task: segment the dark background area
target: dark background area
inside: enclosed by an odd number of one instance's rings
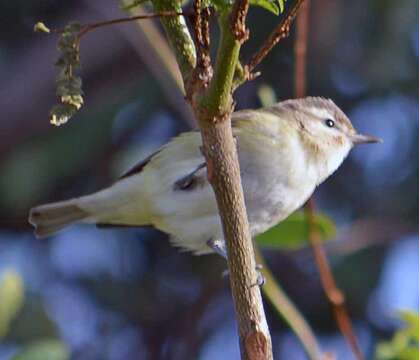
[[[164,234],[146,229],[100,230],[88,225],[75,226],[46,240],[35,240],[26,221],[29,208],[37,204],[89,193],[109,184],[132,164],[150,153],[178,133],[189,128],[186,106],[178,94],[171,92],[167,81],[157,78],[146,64],[148,49],[136,40],[140,29],[133,23],[100,29],[85,36],[81,45],[82,77],[84,82],[85,104],[81,111],[64,126],[57,128],[48,123],[48,111],[55,102],[54,63],[57,56],[55,35],[32,33],[34,22],[43,21],[51,28],[60,28],[70,21],[90,22],[124,16],[116,1],[0,1],[0,240],[0,304],[0,360],[10,359],[24,347],[46,339],[57,339],[75,359],[238,359],[238,347],[234,314],[227,280],[220,277],[226,265],[216,256],[195,257],[172,248]],[[377,343],[389,337],[398,326],[397,312],[404,309],[419,310],[419,156],[419,2],[415,0],[388,1],[378,0],[313,0],[311,5],[308,63],[308,94],[332,98],[348,115],[358,130],[384,138],[384,144],[356,148],[340,169],[318,189],[315,196],[317,207],[337,224],[337,238],[325,245],[339,286],[346,293],[347,305],[363,350],[371,360]],[[310,248],[292,252],[265,251],[265,255],[275,275],[312,326],[324,350],[336,353],[339,360],[353,358],[338,331],[320,285]],[[292,98],[293,36],[280,44],[259,68],[263,75],[239,89],[237,97],[238,108],[259,107],[258,88],[266,84],[273,88],[280,99]],[[305,359],[298,341],[270,306],[266,304],[277,359]],[[279,19],[261,9],[252,8],[248,19],[252,39],[245,46],[243,57],[249,56]],[[6,296],[13,305],[7,309]]]

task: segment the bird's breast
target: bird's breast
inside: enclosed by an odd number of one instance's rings
[[[312,193],[316,185],[317,175],[314,168],[308,164],[305,156],[298,143],[290,141],[278,143],[270,142],[259,142],[255,145],[249,144],[245,146],[240,145],[244,141],[253,141],[254,137],[249,140],[239,139],[239,153],[243,187],[250,226],[252,234],[256,235],[267,230],[288,216],[302,205]]]

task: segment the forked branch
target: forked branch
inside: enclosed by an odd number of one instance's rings
[[[293,21],[297,14],[300,7],[304,2],[304,0],[295,0],[293,4],[290,8],[282,18],[280,22],[271,33],[259,49],[251,58],[249,62],[246,66],[247,71],[250,77],[256,67],[268,54],[279,41],[285,38],[289,35],[290,27]]]

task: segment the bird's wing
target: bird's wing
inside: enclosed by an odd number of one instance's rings
[[[255,117],[255,112],[258,110],[254,110],[246,109],[247,110],[243,110],[235,111],[231,116],[232,126],[234,127],[238,122],[239,121],[243,120],[246,121],[250,120]]]
[[[159,153],[161,149],[159,149],[137,163],[132,167],[121,175],[117,180],[120,180],[141,172],[144,168],[150,161],[153,157]]]
[[[182,134],[174,139],[151,154],[137,163],[135,165],[125,172],[117,179],[118,181],[140,173],[152,160],[158,157],[163,150],[173,144],[177,144],[179,142],[177,139],[181,138],[188,134],[189,134],[195,137],[198,133],[198,131],[193,131],[186,133]],[[241,110],[233,113],[231,118],[232,122],[233,130],[235,132],[235,128],[239,121],[248,121],[254,117],[254,110]],[[185,175],[185,179],[193,175],[197,176],[198,174],[193,171]],[[198,154],[194,153],[192,154],[188,154],[186,158],[194,158]],[[201,163],[203,164],[199,164],[197,170],[201,170],[205,166],[205,162]],[[183,179],[183,176],[179,180],[180,183]]]
[[[162,149],[163,148],[160,148],[148,156],[137,163],[121,175],[117,180],[120,180],[131,176],[140,173],[144,168],[152,159],[155,155],[159,154]],[[232,119],[233,127],[238,120],[247,120],[251,119],[251,114],[252,114],[250,110],[242,110],[240,111],[234,112],[232,115]]]

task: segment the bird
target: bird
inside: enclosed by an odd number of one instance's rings
[[[313,193],[316,187],[337,170],[354,146],[359,144],[382,142],[379,138],[358,133],[347,116],[332,100],[320,97],[308,97],[281,101],[271,106],[237,111],[231,114],[231,124],[237,148],[243,190],[251,235],[255,237],[283,220],[303,205]],[[58,202],[37,206],[30,210],[29,221],[34,227],[36,237],[42,238],[52,235],[72,224],[81,222],[95,224],[99,227],[125,226],[132,227],[152,226],[170,235],[170,240],[173,245],[198,255],[214,253],[227,257],[221,222],[214,193],[208,180],[205,159],[201,151],[202,141],[199,130],[191,130],[174,138],[125,173],[110,186],[92,194]]]

